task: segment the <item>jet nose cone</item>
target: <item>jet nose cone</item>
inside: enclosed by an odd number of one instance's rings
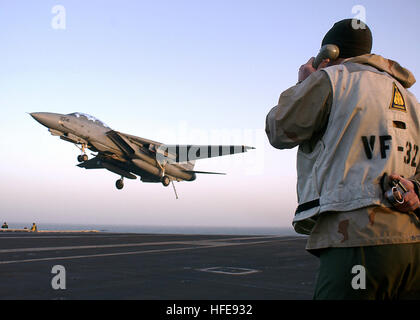
[[[35,120],[40,121],[41,121],[42,115],[44,113],[40,112],[32,112],[34,113],[30,113],[30,114]]]
[[[51,128],[57,126],[58,122],[58,119],[59,115],[53,113],[43,112],[34,112],[29,114],[37,121],[43,125],[49,128]]]

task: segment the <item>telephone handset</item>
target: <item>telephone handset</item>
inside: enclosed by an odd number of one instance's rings
[[[317,69],[321,62],[325,59],[330,59],[330,61],[333,61],[337,59],[339,55],[339,47],[333,44],[328,44],[323,46],[322,46],[318,54],[314,60],[312,66],[316,69]]]

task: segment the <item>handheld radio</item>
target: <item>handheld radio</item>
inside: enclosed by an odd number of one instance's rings
[[[330,61],[333,61],[337,59],[339,55],[339,50],[338,46],[332,44],[328,44],[323,46],[322,46],[318,54],[314,60],[312,66],[316,69],[317,69],[321,62],[325,59],[330,59]]]

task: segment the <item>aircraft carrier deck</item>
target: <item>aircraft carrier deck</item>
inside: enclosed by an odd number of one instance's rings
[[[312,297],[319,260],[305,251],[306,238],[300,237],[213,235],[181,235],[104,233],[0,232],[0,300],[17,299],[63,299],[68,300],[81,299],[200,300],[305,300]],[[53,282],[58,283],[56,276],[64,277],[60,284],[64,289],[53,289]],[[52,272],[55,265],[64,266],[62,270]]]

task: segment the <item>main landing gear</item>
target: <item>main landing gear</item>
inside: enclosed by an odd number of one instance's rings
[[[161,183],[164,185],[162,186],[168,187],[171,182],[176,196],[176,199],[178,199],[178,194],[177,194],[175,186],[173,180],[171,180],[167,175],[166,177],[164,168],[162,168],[162,172]]]
[[[176,199],[178,199],[178,195],[174,184],[173,180],[171,180],[168,176],[164,175],[161,178],[161,184],[162,182],[163,186],[168,187],[171,182],[176,196]]]
[[[170,184],[172,183],[173,188],[176,196],[176,199],[178,199],[178,195],[176,191],[175,186],[173,182],[168,176],[164,175],[161,179],[161,183],[166,187]],[[123,189],[124,185],[124,180],[123,182],[124,177],[122,177],[116,181],[115,185],[118,190],[119,190]]]
[[[124,187],[123,177],[120,178],[122,179],[117,180],[116,183],[116,187],[119,191],[120,190]]]
[[[123,177],[122,177],[116,181],[115,185],[118,190],[119,190],[123,189],[124,185]],[[161,179],[162,184],[166,187],[169,186],[169,185],[171,182],[170,178],[167,176],[163,176]]]
[[[169,186],[169,185],[171,181],[169,177],[165,175],[161,178],[161,181],[164,187],[165,185],[165,187]]]
[[[158,161],[157,160],[157,165],[160,167],[161,171],[161,176],[160,181],[162,182],[163,186],[167,187],[171,183],[171,179],[167,176],[165,174],[165,169],[166,163],[162,164]]]

